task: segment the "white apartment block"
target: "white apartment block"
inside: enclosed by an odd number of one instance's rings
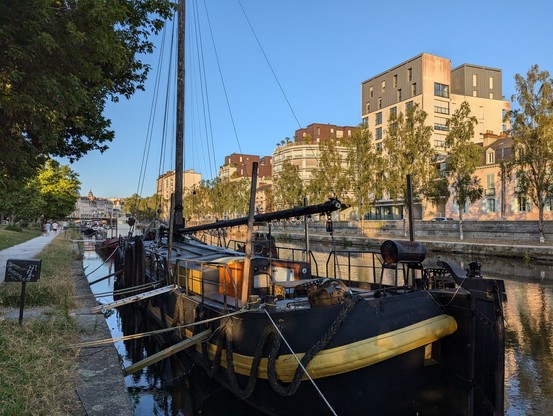
[[[510,127],[503,119],[511,104],[502,97],[502,73],[500,69],[467,64],[463,64],[451,70],[451,60],[429,54],[423,53],[362,82],[361,90],[362,102],[361,117],[367,124],[373,136],[377,150],[382,148],[382,143],[386,133],[390,112],[405,113],[408,108],[416,103],[428,114],[426,123],[434,128],[432,143],[438,154],[445,155],[445,138],[448,132],[447,120],[460,106],[463,101],[468,101],[472,115],[476,116],[478,122],[473,139],[474,143],[482,143],[485,132],[500,134]]]
[[[290,141],[279,146],[273,151],[272,168],[272,173],[275,178],[281,171],[284,160],[289,159],[292,164],[298,166],[300,177],[304,183],[308,183],[312,177],[312,172],[319,169],[319,161],[320,157],[319,142],[326,140],[336,140],[336,147],[340,154],[345,166],[345,162],[347,155],[347,147],[341,145],[341,140],[346,140],[350,138],[355,127],[351,126],[340,126],[329,124],[314,123],[302,129],[296,130],[294,141]]]

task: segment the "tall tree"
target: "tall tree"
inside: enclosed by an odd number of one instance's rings
[[[348,182],[350,184],[351,192],[350,196],[346,202],[359,210],[361,220],[363,216],[363,206],[370,201],[374,201],[382,198],[383,192],[383,183],[381,179],[383,170],[383,160],[380,154],[376,152],[370,131],[367,126],[362,124],[353,130],[351,138],[346,141],[347,151],[347,155],[346,159],[347,167],[346,173]]]
[[[324,202],[331,197],[337,197],[341,199],[347,198],[347,193],[350,189],[345,172],[345,161],[342,156],[334,138],[328,138],[319,144],[319,152],[318,165],[317,169],[312,172],[312,177],[307,187],[307,192],[310,203],[315,204]]]
[[[34,177],[33,179],[21,181],[11,181],[0,184],[0,212],[8,216],[12,224],[20,221],[31,222],[37,220],[41,214],[42,200],[40,192],[40,188],[37,180]]]
[[[42,201],[42,213],[46,218],[59,219],[67,217],[75,208],[78,197],[78,191],[80,187],[80,182],[78,179],[78,175],[67,166],[62,165],[58,162],[54,160],[48,160],[44,167],[39,173],[37,177]]]
[[[142,197],[135,193],[130,197],[125,199],[124,211],[128,213],[138,221],[150,221],[156,216],[158,208],[158,200],[156,194],[148,197]]]
[[[451,118],[447,120],[447,125],[449,129],[445,142],[448,153],[446,164],[446,173],[453,189],[454,200],[459,209],[459,237],[463,241],[463,213],[467,202],[472,203],[480,199],[483,193],[483,189],[478,178],[472,176],[480,162],[481,156],[482,148],[471,141],[474,135],[474,127],[478,122],[475,116],[471,116],[470,106],[465,100],[453,114]]]
[[[274,195],[274,201],[279,208],[287,208],[301,206],[306,195],[304,186],[299,174],[299,167],[291,163],[290,159],[287,159],[283,162],[281,171],[275,176],[273,185]]]
[[[433,131],[432,127],[425,124],[427,113],[419,108],[417,103],[407,110],[405,115],[401,112],[397,114],[391,113],[388,122],[388,127],[384,141],[384,148],[386,155],[386,188],[392,199],[407,201],[407,195],[406,178],[407,174],[412,174],[413,199],[420,198],[429,187],[429,183],[437,178],[437,171],[435,167],[435,152],[430,141]]]
[[[517,182],[517,196],[529,198],[538,209],[540,242],[545,242],[543,218],[544,207],[553,197],[553,81],[548,71],[540,71],[537,64],[530,68],[525,78],[517,73],[515,77],[515,85],[516,93],[511,98],[518,103],[519,109],[511,110],[509,115],[511,122],[511,134],[513,138],[514,157],[511,166],[515,173]]]
[[[0,127],[0,175],[11,177],[32,177],[36,169],[50,156],[68,157],[72,162],[94,149],[104,151],[115,136],[109,121],[102,114],[107,100],[117,101],[120,96],[128,98],[138,89],[142,89],[149,67],[138,59],[139,54],[151,53],[152,47],[149,37],[163,27],[164,19],[170,16],[173,7],[170,1],[142,0],[99,1],[95,0],[52,0],[48,1],[26,0],[5,0],[0,3]]]

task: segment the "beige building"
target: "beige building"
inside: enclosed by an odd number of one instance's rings
[[[515,192],[517,185],[514,173],[507,175],[503,174],[501,166],[511,160],[513,139],[505,134],[498,135],[488,132],[483,135],[483,146],[481,162],[473,176],[480,179],[480,183],[484,189],[483,196],[480,200],[472,204],[466,204],[463,215],[463,220],[506,220],[510,221],[519,220],[538,220],[538,210],[528,198],[518,197]],[[446,205],[446,216],[458,220],[459,208],[453,201],[453,194]],[[544,210],[544,220],[553,220],[553,211],[551,206],[546,206]]]
[[[465,100],[469,103],[472,115],[478,120],[472,142],[483,145],[485,133],[489,131],[504,132],[509,129],[509,124],[503,120],[510,108],[510,102],[503,99],[502,84],[502,73],[500,69],[468,64],[464,64],[452,69],[450,59],[423,53],[362,82],[361,89],[361,108],[362,118],[372,134],[377,150],[382,150],[390,113],[405,113],[411,107],[417,103],[427,114],[426,124],[433,127],[431,142],[436,151],[438,163],[446,158],[445,139],[448,133],[447,121]],[[380,201],[369,209],[369,219],[402,219],[405,214],[403,201]],[[420,204],[415,204],[415,218],[426,219],[430,217],[443,215],[443,207],[434,207],[425,200]]]
[[[460,106],[464,100],[470,104],[471,111],[478,121],[473,139],[475,143],[482,143],[485,131],[505,132],[509,126],[502,121],[511,104],[503,98],[502,87],[502,73],[499,69],[467,64],[451,69],[451,63],[449,59],[423,53],[362,82],[361,90],[362,100],[362,119],[366,121],[375,141],[376,149],[381,149],[383,140],[386,134],[388,118],[391,112],[403,113],[414,104],[418,104],[428,115],[427,122],[434,129],[432,143],[438,154],[445,155],[445,138],[448,132],[447,120]]]
[[[123,201],[117,200],[117,206],[113,199],[100,198],[95,196],[92,191],[89,191],[86,197],[79,197],[76,202],[75,209],[67,218],[85,220],[93,220],[108,219],[114,215],[114,211],[122,208],[121,203]]]
[[[156,194],[160,197],[161,211],[161,217],[167,219],[169,215],[171,203],[171,196],[174,192],[175,182],[175,170],[169,171],[162,175],[161,174],[157,180],[157,187]],[[195,186],[199,186],[202,179],[201,174],[196,172],[192,169],[183,172],[183,196],[193,192]]]

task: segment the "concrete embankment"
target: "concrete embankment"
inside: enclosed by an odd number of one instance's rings
[[[542,261],[553,261],[553,224],[546,223],[546,244],[539,244],[537,222],[495,222],[487,221],[466,223],[464,227],[465,239],[459,240],[459,225],[457,221],[449,221],[441,223],[416,221],[415,226],[415,240],[423,242],[428,251],[515,258],[532,259]],[[310,241],[314,243],[330,244],[334,242],[338,245],[355,248],[379,248],[383,241],[390,239],[399,240],[408,240],[408,228],[403,221],[371,221],[362,223],[356,222],[333,222],[333,236],[326,232],[326,223],[314,222],[309,224]],[[305,241],[305,231],[302,221],[296,222],[283,222],[271,224],[271,232],[277,241]],[[243,240],[245,235],[245,227],[235,227],[227,237],[231,239]],[[268,233],[268,227],[261,227],[258,231]]]

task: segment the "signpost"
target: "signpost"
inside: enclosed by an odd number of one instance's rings
[[[8,259],[6,265],[5,282],[22,282],[22,287],[20,301],[20,306],[19,323],[22,323],[25,298],[25,290],[27,282],[37,282],[40,276],[41,266],[41,260],[32,260]]]

